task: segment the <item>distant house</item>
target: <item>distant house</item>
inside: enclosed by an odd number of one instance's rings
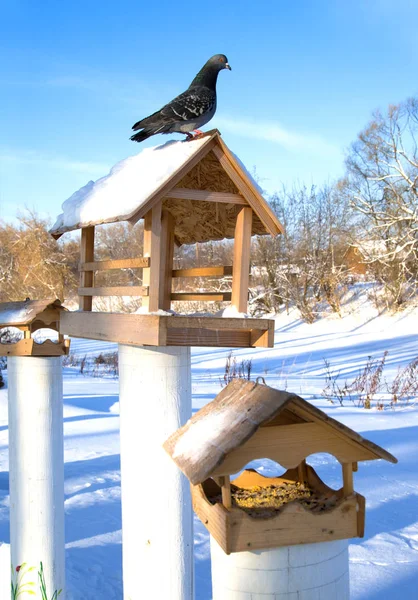
[[[379,256],[387,252],[384,240],[366,240],[349,245],[343,256],[342,263],[347,268],[354,274],[363,275],[367,274],[370,270],[373,264],[377,261]]]

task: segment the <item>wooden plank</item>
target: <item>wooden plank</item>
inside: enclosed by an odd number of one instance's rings
[[[251,347],[274,347],[275,325],[274,321],[269,320],[269,326],[266,331],[262,331],[258,329],[253,329],[251,332]]]
[[[111,260],[90,262],[82,263],[79,266],[79,271],[83,272],[88,271],[102,271],[109,270],[118,269],[135,268],[133,269],[141,268],[145,268],[149,267],[150,263],[150,257],[139,257],[137,258],[132,258]]]
[[[357,536],[361,538],[364,537],[365,529],[365,503],[366,505],[365,497],[359,494],[356,494],[358,510],[357,511]]]
[[[113,286],[111,287],[87,287],[78,289],[78,294],[80,297],[103,296],[148,296],[148,287],[142,286]]]
[[[245,331],[257,330],[268,331],[271,325],[274,325],[274,321],[270,319],[230,317],[227,318],[207,316],[202,317],[196,316],[179,316],[172,317],[163,317],[167,322],[169,329],[177,328],[181,329],[188,328],[222,330],[247,330]]]
[[[196,292],[194,293],[182,292],[171,293],[171,300],[174,301],[231,301],[231,292]]]
[[[168,328],[167,333],[167,345],[178,346],[224,347],[236,348],[245,347],[251,347],[250,336],[250,332],[239,330],[234,331],[222,330],[212,330],[191,328],[179,329],[174,329]]]
[[[208,276],[216,277],[229,276],[233,274],[233,266],[218,266],[216,267],[201,267],[185,269],[173,269],[172,274],[172,278],[189,277],[210,277]]]
[[[247,313],[249,281],[252,223],[252,208],[246,207],[241,209],[238,215],[235,229],[234,250],[233,264],[234,270],[232,285],[232,298],[231,303],[240,313]]]
[[[168,192],[176,186],[186,174],[208,154],[214,147],[217,143],[216,139],[220,135],[216,132],[208,136],[208,141],[189,159],[170,176],[169,180],[163,183],[148,199],[141,207],[128,216],[127,220],[132,224],[136,223],[139,219],[144,218],[148,211],[149,211],[166,196]]]
[[[352,497],[342,502],[332,509],[319,513],[313,513],[296,502],[288,503],[277,516],[265,520],[252,518],[243,511],[237,508],[233,508],[229,511],[230,529],[230,548],[231,552],[260,549],[264,549],[290,545],[312,543],[357,537],[357,497]]]
[[[84,312],[65,312],[65,318],[60,320],[60,332],[69,336],[91,339],[115,342],[136,345],[161,345],[160,334],[160,317],[155,315],[143,315],[115,313]]]
[[[193,510],[227,555],[230,553],[229,543],[230,531],[228,512],[223,505],[218,503],[213,505],[208,501],[201,485],[191,486],[191,490]]]
[[[194,200],[199,201],[207,201],[212,202],[232,204],[248,206],[248,203],[241,194],[215,192],[207,190],[200,190],[185,188],[173,188],[166,194],[165,198]]]
[[[283,233],[283,227],[279,222],[275,215],[253,184],[249,181],[247,176],[232,156],[225,144],[219,139],[219,143],[213,149],[214,154],[216,155],[221,165],[234,183],[242,195],[249,203],[265,226],[267,230],[271,235],[275,236],[280,233]]]
[[[344,496],[349,496],[354,492],[353,477],[352,463],[351,462],[342,464],[343,478],[343,486]]]
[[[92,227],[86,227],[81,229],[80,254],[80,264],[91,262],[94,262],[94,245],[95,229],[93,225]],[[93,271],[84,271],[80,273],[80,288],[92,288],[94,284],[94,275]],[[92,295],[83,295],[79,293],[79,309],[85,311],[92,311]]]
[[[160,269],[159,284],[159,293],[158,308],[165,310],[170,310],[171,306],[172,278],[174,251],[174,227],[175,223],[172,214],[166,210],[162,210],[161,229]]]
[[[316,423],[302,423],[273,427],[260,427],[248,441],[228,454],[223,462],[211,472],[211,476],[236,473],[251,461],[260,458],[268,458],[277,462],[287,468],[296,468],[302,460],[311,454],[322,452],[327,452],[334,456],[341,462],[351,462],[355,459],[365,460],[369,457],[369,453],[360,447],[354,449],[349,440],[344,440],[328,428]]]

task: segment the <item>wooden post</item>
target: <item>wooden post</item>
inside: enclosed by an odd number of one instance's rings
[[[80,260],[81,264],[88,262],[94,262],[94,244],[95,230],[94,225],[90,227],[82,228],[81,232],[80,255]],[[80,288],[92,288],[94,284],[94,271],[81,271],[80,276]],[[79,308],[84,311],[92,311],[92,304],[93,296],[79,296]]]
[[[247,313],[249,278],[251,241],[252,223],[252,209],[248,207],[243,207],[238,214],[235,232],[234,248],[233,267],[232,296],[231,304],[236,308],[238,312]]]
[[[349,496],[354,492],[353,481],[353,475],[352,462],[348,463],[342,463],[343,479],[343,486],[344,496]]]
[[[230,475],[226,475],[219,478],[221,487],[222,499],[222,504],[223,504],[225,508],[230,509],[232,506],[231,492],[230,479]]]
[[[155,312],[160,309],[169,310],[171,305],[171,290],[173,263],[174,247],[174,219],[169,211],[162,211],[162,202],[160,202],[150,210],[145,216],[144,221],[144,257],[150,257],[150,267],[143,270],[143,285],[149,287],[149,292],[148,297],[144,297],[142,301],[142,306],[148,306],[148,312]]]
[[[298,465],[298,477],[300,482],[303,483],[308,482],[306,458]]]
[[[172,280],[173,267],[174,249],[174,219],[172,215],[169,211],[163,210],[162,214],[161,231],[161,248],[160,271],[160,283],[159,308],[166,310],[170,310],[171,306]]]

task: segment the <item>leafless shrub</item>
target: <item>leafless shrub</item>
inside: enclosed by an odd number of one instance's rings
[[[401,401],[406,403],[418,395],[418,357],[413,360],[404,368],[399,368],[396,376],[390,385],[387,386],[387,390],[391,397],[392,404],[395,405]]]
[[[364,368],[353,381],[350,386],[350,391],[357,393],[359,405],[370,410],[374,396],[382,389],[382,375],[388,351],[385,351],[380,359],[374,359],[373,357],[369,356]]]
[[[335,400],[339,400],[338,401],[342,407],[344,401],[347,397],[351,399],[349,386],[346,380],[343,386],[344,387],[340,387],[338,380],[340,375],[340,371],[334,372],[331,371],[331,365],[328,360],[324,359],[325,369],[325,386],[322,392],[324,396],[329,402],[334,403]]]
[[[244,379],[251,380],[252,364],[252,360],[242,360],[238,363],[236,356],[234,356],[232,350],[228,356],[226,360],[224,373],[223,377],[220,381],[222,386],[223,387],[230,383],[233,379],[239,378]]]

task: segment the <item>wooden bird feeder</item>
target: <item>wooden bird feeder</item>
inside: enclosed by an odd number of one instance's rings
[[[74,336],[140,345],[171,346],[219,346],[234,347],[273,346],[274,322],[263,319],[248,319],[239,317],[238,313],[246,313],[249,283],[251,236],[256,235],[279,235],[283,229],[255,182],[234,154],[227,148],[218,131],[214,130],[201,138],[186,142],[171,142],[159,147],[145,150],[114,168],[108,177],[86,186],[69,199],[51,232],[55,238],[70,230],[81,229],[80,286],[78,291],[80,311],[64,313],[61,322],[61,332]],[[95,226],[124,220],[132,224],[144,219],[144,255],[122,260],[96,261],[94,254]],[[214,241],[222,239],[234,239],[233,265],[180,269],[174,269],[173,258],[175,245]],[[237,318],[175,316],[166,315],[177,301],[224,301],[236,308]],[[140,296],[149,314],[131,314],[92,312],[93,296]],[[173,291],[172,279],[222,277],[226,275],[233,277],[230,292],[216,292],[199,289],[183,292]],[[119,270],[128,268],[143,269],[142,285],[99,287],[95,286],[95,273],[108,270]],[[123,174],[131,179],[121,189]]]
[[[61,304],[59,300],[28,300],[21,302],[9,302],[0,304],[0,330],[13,327],[23,332],[23,338],[14,343],[0,343],[0,356],[42,356],[46,357],[67,355],[69,351],[70,341],[64,339],[63,335],[59,333],[57,342],[47,339],[41,343],[37,343],[32,336],[37,330],[47,328],[59,332],[59,324],[61,316],[66,310]]]
[[[396,458],[380,447],[364,438],[296,395],[237,378],[224,388],[213,401],[200,410],[165,442],[164,448],[191,482],[193,508],[205,526],[226,553],[360,537],[364,535],[365,511],[365,498],[354,491],[353,478],[358,462],[383,458],[396,464]],[[343,487],[334,491],[322,482],[312,467],[306,464],[306,457],[317,452],[325,452],[337,457],[342,469]],[[231,475],[240,472],[251,460],[269,458],[288,469],[280,478],[265,477],[250,469],[245,470],[231,482]]]

